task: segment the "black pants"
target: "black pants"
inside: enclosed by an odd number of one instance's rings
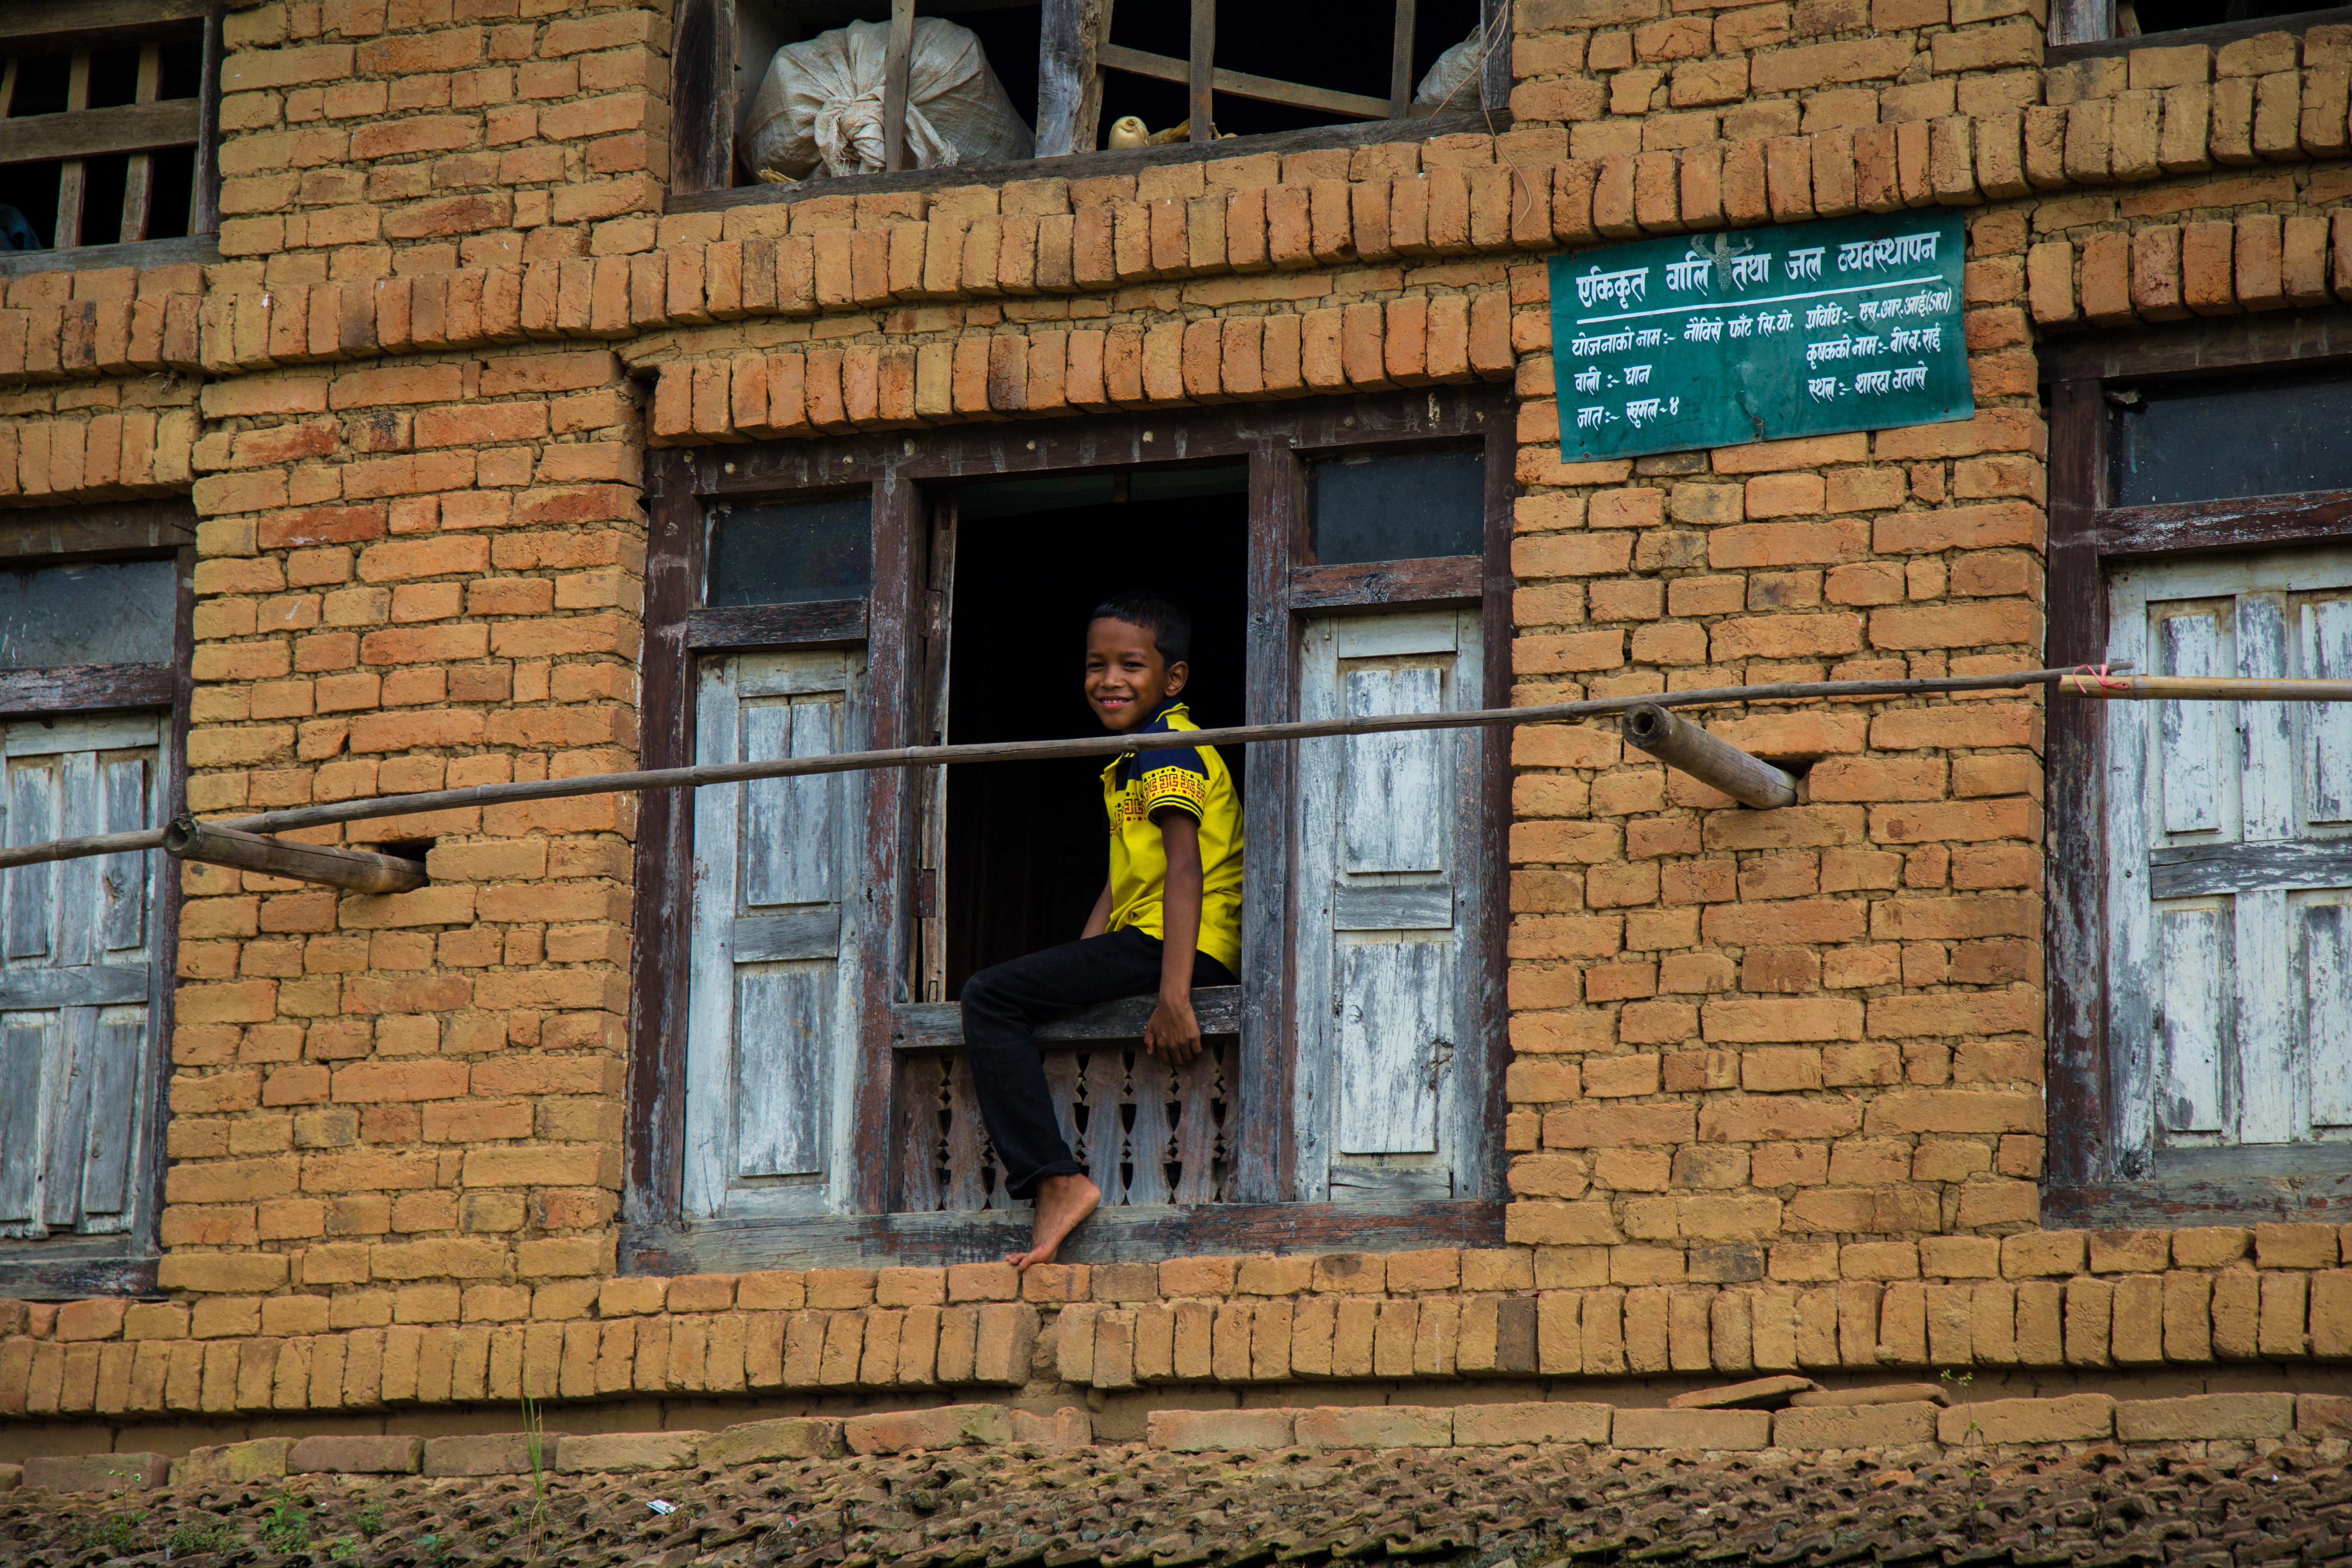
[[[1158,993],[1162,965],[1162,942],[1139,931],[1127,929],[1045,950],[980,972],[966,981],[961,998],[965,1049],[982,1117],[1013,1199],[1030,1199],[1040,1177],[1084,1173],[1059,1131],[1034,1034],[1035,1026],[1063,1012],[1112,999]],[[1194,985],[1235,984],[1232,971],[1205,953],[1195,954]]]

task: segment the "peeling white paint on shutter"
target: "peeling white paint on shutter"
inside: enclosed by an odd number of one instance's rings
[[[1341,1202],[1450,1197],[1461,1190],[1455,1175],[1478,1137],[1454,1062],[1462,1042],[1473,1037],[1474,1004],[1455,900],[1465,884],[1465,846],[1475,841],[1481,768],[1477,741],[1466,731],[1419,731],[1310,742],[1300,746],[1297,805],[1299,1069],[1296,1120],[1300,1197]],[[1309,622],[1302,667],[1299,717],[1365,716],[1477,707],[1482,678],[1481,623],[1475,612],[1417,611]]]
[[[37,1237],[58,1231],[117,1232],[130,1228],[147,1109],[148,1018],[154,981],[150,946],[157,857],[147,853],[59,862],[0,875],[0,1236]],[[135,830],[153,825],[159,806],[159,721],[149,714],[0,725],[6,841],[13,845],[65,836]]]
[[[696,791],[688,1023],[687,1209],[695,1217],[824,1213],[845,1183],[850,1140],[843,1128],[856,1017],[853,976],[842,955],[855,950],[856,900],[848,900],[856,835],[845,801],[845,773],[758,781]],[[739,656],[705,660],[697,693],[698,762],[750,761],[824,755],[862,747],[864,655],[828,652]]]
[[[2126,1163],[2191,1151],[2290,1145],[2352,1134],[2352,704],[2165,702],[2105,705],[2109,814],[2109,1034],[2120,1096],[2146,1118]],[[2161,673],[2286,677],[2352,674],[2352,552],[2341,549],[2201,559],[2119,571],[2111,579],[2108,658]]]

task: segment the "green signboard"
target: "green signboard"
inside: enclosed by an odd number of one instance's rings
[[[1654,240],[1554,257],[1550,263],[1555,373],[1563,460],[1574,461],[1719,447],[1770,439],[1966,419],[1974,414],[1961,315],[1964,235],[1958,212],[1907,212]]]

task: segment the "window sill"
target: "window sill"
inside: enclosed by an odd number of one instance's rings
[[[39,1300],[65,1300],[96,1297],[158,1295],[159,1258],[137,1249],[124,1235],[0,1244],[0,1298]]]
[[[1222,1204],[1101,1209],[1060,1249],[1060,1261],[1087,1264],[1261,1253],[1379,1252],[1438,1247],[1487,1248],[1503,1246],[1505,1204],[1492,1199],[1388,1204]],[[637,1275],[724,1273],[827,1267],[937,1266],[997,1260],[1026,1246],[1031,1222],[1026,1210],[831,1216],[794,1220],[723,1220],[693,1225],[623,1225],[619,1247],[620,1272]]]
[[[184,237],[35,251],[0,252],[0,278],[17,278],[43,272],[99,270],[127,267],[146,268],[184,264],[215,265],[222,260],[215,234]]]
[[[1140,995],[1076,1010],[1049,1021],[1036,1029],[1036,1038],[1044,1042],[1139,1041],[1158,999]],[[960,1049],[962,1046],[961,1005],[956,1003],[902,1004],[892,1009],[893,1049],[901,1052]],[[1195,988],[1192,995],[1197,1022],[1203,1036],[1232,1036],[1239,1033],[1242,1015],[1242,988],[1236,985]]]
[[[2242,39],[2277,32],[2299,34],[2318,26],[2352,24],[2352,5],[2125,37],[2050,46],[2042,60],[2045,69],[2084,59],[2124,56],[2137,49],[2174,47],[2200,45],[2216,47]]]
[[[1080,153],[1009,163],[950,166],[902,172],[805,180],[791,185],[758,184],[717,191],[669,195],[665,210],[669,214],[720,212],[742,206],[792,204],[821,196],[940,190],[976,184],[999,184],[1026,180],[1096,178],[1132,174],[1146,168],[1192,162],[1423,141],[1451,134],[1497,134],[1510,128],[1513,117],[1507,109],[1417,120],[1370,121],[1214,142]]]
[[[2157,1173],[2144,1180],[2044,1189],[2041,1219],[2046,1228],[2127,1229],[2208,1225],[2248,1225],[2261,1222],[2341,1224],[2352,1221],[2352,1165],[2342,1145],[2284,1151],[2191,1151],[2158,1157]],[[2231,1157],[2207,1160],[2208,1153]]]

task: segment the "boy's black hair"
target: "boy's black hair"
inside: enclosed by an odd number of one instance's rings
[[[1171,666],[1189,660],[1192,627],[1189,616],[1173,604],[1152,593],[1138,591],[1115,595],[1096,606],[1088,620],[1113,619],[1149,631],[1164,662]]]

